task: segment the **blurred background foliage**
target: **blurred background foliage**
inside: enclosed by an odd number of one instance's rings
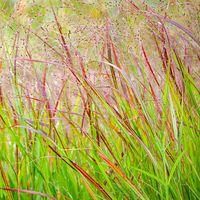
[[[175,0],[160,1],[156,0],[140,1],[134,1],[139,8],[139,11],[130,6],[131,0],[12,0],[0,0],[0,65],[0,69],[3,62],[3,70],[1,70],[3,96],[10,108],[0,110],[7,121],[4,134],[2,134],[2,144],[4,151],[0,156],[3,161],[5,173],[10,179],[10,186],[14,188],[19,179],[22,188],[28,188],[54,195],[59,196],[60,192],[76,199],[81,195],[82,199],[90,199],[81,179],[77,182],[77,177],[69,168],[62,164],[62,160],[50,160],[47,163],[43,156],[50,155],[39,132],[45,130],[50,136],[53,130],[62,137],[58,151],[65,156],[61,142],[69,149],[68,156],[82,167],[90,172],[102,185],[111,180],[107,187],[110,192],[115,191],[116,199],[136,199],[133,194],[124,183],[124,176],[118,181],[110,170],[106,176],[109,165],[104,163],[99,166],[100,158],[96,153],[99,144],[93,144],[90,139],[85,137],[76,124],[83,125],[86,120],[84,128],[96,139],[99,132],[105,144],[105,155],[110,155],[110,148],[105,138],[108,137],[113,151],[130,180],[137,179],[136,185],[140,187],[146,185],[150,200],[159,194],[153,189],[158,187],[158,191],[173,190],[173,194],[180,195],[176,191],[176,186],[187,195],[189,190],[185,185],[191,186],[191,190],[199,185],[197,178],[189,175],[195,172],[191,169],[199,168],[197,157],[198,144],[196,131],[199,127],[195,113],[198,108],[197,102],[194,107],[192,100],[196,102],[192,91],[194,87],[187,79],[188,73],[185,68],[187,68],[194,82],[198,82],[200,68],[196,67],[199,62],[199,56],[196,52],[196,43],[180,29],[165,21],[151,16],[147,16],[146,12],[155,9],[158,14],[164,16],[184,26],[197,38],[199,37],[199,6],[197,1]],[[69,48],[75,70],[80,72],[82,63],[84,63],[84,70],[95,87],[95,91],[99,90],[103,93],[104,100],[95,93],[90,92],[92,87],[77,87],[77,82],[69,72],[65,64],[66,54],[65,46]],[[180,126],[180,137],[197,168],[188,162],[181,164],[171,186],[171,178],[184,153],[177,151],[171,132],[177,137],[177,130]],[[112,69],[109,76],[108,66],[101,66],[103,60],[122,65],[123,72],[130,75],[130,85],[129,78],[118,76],[118,85],[122,84],[118,94],[112,83]],[[161,171],[157,179],[152,163],[147,159],[145,151],[131,137],[132,130],[136,130],[134,134],[144,140],[148,147],[154,154],[161,166]],[[59,102],[59,111],[56,117],[55,127],[51,115],[50,105],[55,105],[55,109]],[[168,59],[172,63],[173,71],[172,75],[167,74],[165,83],[165,72],[162,66],[168,65]],[[183,80],[189,93],[184,93],[188,99],[187,104],[182,104],[185,100],[179,93],[181,89]],[[148,67],[151,63],[161,85],[157,87]],[[15,137],[18,133],[23,146],[18,153],[13,154],[15,145],[20,144]],[[107,35],[110,35],[113,45],[113,56],[109,56],[109,45],[112,45]],[[135,172],[133,166],[143,169],[147,176]],[[27,130],[27,136],[23,125],[29,125],[36,130]],[[10,135],[14,138],[11,144],[6,145],[7,139]],[[70,151],[71,147],[76,149],[83,148],[84,150],[82,154],[75,150]],[[14,123],[22,125],[21,129],[9,126]],[[164,167],[170,165],[171,173],[168,180],[168,170]],[[121,187],[127,192],[127,197],[122,198],[123,194]],[[12,167],[13,162],[16,166],[16,178]],[[36,140],[31,138],[31,131],[36,135]],[[117,165],[110,163],[111,167],[118,170]],[[56,17],[62,29],[62,33],[60,33]],[[151,116],[149,123],[144,116]],[[95,148],[95,151],[88,151],[88,147]],[[17,77],[17,84],[12,84],[16,79],[12,77]],[[38,162],[32,159],[42,157]],[[163,115],[160,114],[160,108],[163,108]],[[66,45],[62,41],[62,35],[65,39]],[[90,93],[94,99],[91,104]],[[31,155],[23,153],[27,150]],[[181,179],[180,185],[175,183]],[[166,36],[163,27],[167,29]],[[182,62],[186,63],[184,70]],[[138,94],[133,91],[134,86]],[[89,116],[85,120],[85,113]],[[195,88],[194,95],[198,93]],[[0,193],[2,200],[4,194]],[[87,96],[86,106],[84,101]],[[140,97],[145,104],[140,102]],[[160,184],[163,180],[167,183]],[[30,106],[28,98],[33,106]],[[152,142],[156,142],[153,148]],[[126,153],[130,146],[130,152]],[[112,161],[116,161],[114,155]],[[22,167],[18,170],[18,164]],[[106,114],[102,113],[107,109]],[[85,81],[83,86],[87,86]],[[159,123],[157,119],[162,119]],[[153,134],[148,136],[148,132]],[[39,178],[44,175],[43,179]]]
[[[136,53],[140,54],[139,41],[141,38],[148,54],[155,58],[156,56],[149,44],[152,43],[152,35],[153,27],[150,26],[143,13],[147,10],[147,6],[161,15],[173,20],[177,22],[192,32],[198,38],[200,33],[199,20],[199,5],[197,1],[173,0],[169,0],[161,1],[157,0],[133,1],[142,11],[138,12],[133,11],[129,4],[130,0],[0,0],[0,26],[2,35],[0,45],[7,43],[7,51],[11,56],[12,52],[12,45],[14,42],[16,33],[19,28],[26,28],[20,33],[22,38],[26,38],[27,30],[29,29],[46,39],[51,44],[60,50],[62,49],[59,44],[59,35],[51,7],[53,7],[62,28],[62,32],[71,50],[78,49],[89,68],[91,64],[93,68],[97,65],[93,64],[99,59],[99,53],[103,46],[106,36],[106,20],[109,19],[110,33],[114,42],[122,51],[127,52],[127,48],[133,49]],[[43,48],[36,38],[29,34],[31,47],[31,52],[35,54],[38,59],[41,57],[38,54],[38,48]],[[182,37],[183,33],[175,27],[170,24],[165,22],[172,37],[178,35]],[[23,56],[27,54],[24,51],[24,45],[22,40],[19,52]],[[2,54],[0,57],[4,57]]]
[[[87,19],[87,23],[97,23],[97,21],[105,20],[105,16],[107,15],[117,21],[122,21],[124,17],[129,24],[129,26],[137,25],[142,21],[140,17],[141,16],[130,14],[128,4],[129,0],[63,0],[0,0],[0,10],[1,18],[5,18],[10,20],[9,16],[13,18],[19,22],[24,24],[31,24],[32,28],[37,28],[42,26],[48,21],[52,19],[52,13],[50,7],[52,5],[56,11],[58,15],[62,17],[58,20],[63,20],[66,26],[71,21],[72,23],[82,25]],[[199,34],[199,6],[198,1],[172,0],[167,0],[163,1],[157,0],[148,0],[144,1],[134,1],[134,3],[140,7],[146,8],[144,7],[147,5],[153,9],[156,9],[160,14],[169,16],[176,20],[180,23],[184,25],[195,33]]]
[[[21,25],[32,30],[37,31],[37,33],[46,37],[55,45],[56,45],[55,37],[59,35],[55,28],[56,26],[51,7],[52,5],[62,27],[62,31],[71,48],[78,48],[80,52],[84,54],[83,57],[87,57],[88,62],[98,58],[98,49],[101,49],[105,38],[105,32],[106,16],[108,16],[110,21],[112,38],[116,44],[122,46],[122,49],[127,46],[136,50],[138,49],[138,32],[141,38],[148,48],[148,43],[152,38],[149,36],[152,29],[145,20],[143,13],[133,12],[130,7],[129,0],[0,0],[0,27],[3,35],[8,43],[8,48],[13,41],[12,40],[19,26]],[[198,1],[172,0],[158,1],[160,0],[149,0],[145,1],[134,1],[134,3],[144,11],[147,4],[152,9],[156,9],[156,12],[173,20],[181,24],[192,32],[197,37],[199,37],[200,30],[199,25],[199,6]],[[177,29],[168,24],[171,34],[177,34]],[[33,37],[32,40],[33,44],[35,40]]]

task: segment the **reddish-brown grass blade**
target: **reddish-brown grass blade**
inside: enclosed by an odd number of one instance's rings
[[[111,46],[112,48],[111,41],[111,37],[109,31],[109,22],[107,18],[106,29],[106,36],[107,46],[107,50],[108,62],[111,63],[112,63],[112,50]],[[116,77],[115,72],[113,68],[113,67],[110,66],[111,75],[112,77],[115,88],[118,89],[118,86]]]
[[[132,6],[134,9],[139,10],[141,9],[133,2],[134,1],[128,0],[126,1],[129,2]]]
[[[142,192],[137,188],[137,186],[130,181],[124,172],[123,173],[121,169],[120,169],[114,164],[103,154],[99,152],[98,153],[98,154],[111,168],[120,176],[127,181],[132,188],[134,188],[134,189],[137,194],[138,195],[143,199],[145,199],[143,196]]]
[[[16,57],[15,60],[24,61],[34,62],[39,63],[43,63],[56,65],[59,63],[48,61],[41,60],[26,58]]]
[[[34,100],[42,103],[45,103],[45,100],[41,100],[33,97],[27,96],[25,97],[30,100]]]
[[[103,194],[104,194],[104,195],[107,199],[112,200],[112,198],[110,196],[100,184],[95,180],[84,170],[74,162],[73,161],[69,159],[67,160],[62,157],[52,146],[48,145],[51,150],[61,159],[68,165],[73,169],[79,172],[90,182]]]
[[[93,199],[93,200],[97,200],[95,193],[94,193],[88,184],[84,179],[85,178],[82,179],[86,187],[90,194]]]
[[[153,76],[153,77],[159,87],[159,83],[154,72],[152,67],[150,63],[146,53],[142,44],[142,51],[147,65],[150,71]]]
[[[56,102],[55,109],[54,107],[53,115],[51,116],[55,117],[59,103],[64,89],[65,87],[65,83],[63,83],[62,87],[58,96],[58,98]]]
[[[18,54],[19,44],[20,35],[20,31],[18,30],[15,36],[16,38],[16,44],[15,57],[16,58]],[[16,82],[17,78],[16,80],[17,70],[17,63],[15,58],[14,60],[14,74],[15,84]]]
[[[44,193],[38,192],[35,191],[22,189],[12,188],[6,187],[8,188],[0,188],[1,190],[13,192],[17,192],[29,194],[34,195],[38,195],[42,197],[46,197],[53,200],[58,200],[56,198]]]
[[[1,163],[1,160],[0,163],[0,172],[4,183],[7,188],[9,185],[8,179],[3,169],[3,167]],[[8,192],[9,199],[12,200],[13,199],[12,194],[11,192]]]
[[[162,112],[161,114],[161,109],[156,95],[154,91],[153,86],[152,87],[151,83],[149,83],[151,91],[151,92],[153,99],[154,103],[158,116],[159,121],[161,122],[161,116]]]
[[[0,59],[0,74],[2,71],[3,62],[1,58]]]
[[[86,71],[83,63],[83,59],[82,58],[78,52],[77,50],[75,54],[78,58],[79,62],[82,72],[83,75],[86,80],[87,78]]]
[[[150,14],[164,20],[165,21],[173,25],[174,26],[175,26],[184,32],[194,40],[198,45],[199,46],[200,46],[200,42],[194,35],[194,34],[180,24],[163,16],[152,12],[147,14]]]
[[[112,200],[112,198],[110,196],[100,184],[95,180],[84,170],[82,168],[72,161],[70,161],[73,166],[89,181],[90,182],[102,193],[103,193],[106,198]]]
[[[52,5],[52,10],[54,17],[58,30],[60,34],[61,39],[63,48],[64,48],[67,56],[67,59],[71,66],[72,66],[72,61],[70,52],[67,44],[64,37],[62,32],[62,28],[58,20],[55,12],[53,8],[53,7]]]

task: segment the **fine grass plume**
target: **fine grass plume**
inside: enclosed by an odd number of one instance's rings
[[[195,2],[177,1],[160,2],[150,1],[143,2],[127,0],[117,1],[47,1],[40,0],[36,1],[19,1],[17,5],[1,3],[0,63],[0,199],[39,199],[114,199],[140,199],[144,200],[157,199],[199,199],[200,194],[199,155],[200,114],[199,55],[199,39],[194,27],[198,20],[197,12],[194,8]],[[186,18],[190,23],[183,23]]]

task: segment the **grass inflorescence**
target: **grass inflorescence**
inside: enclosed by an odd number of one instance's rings
[[[126,0],[110,7],[103,1],[96,5],[74,1],[70,3],[58,1],[41,4],[26,5],[26,1],[21,1],[22,5],[11,9],[3,7],[0,12],[3,23],[1,38],[0,71],[1,75],[0,90],[0,199],[88,199],[140,199],[144,200],[161,199],[200,199],[199,153],[200,115],[199,54],[200,43],[198,37],[188,28],[175,20],[171,19],[167,14],[163,15],[161,8],[154,9],[155,5],[150,3],[140,3],[136,4],[132,1]],[[175,1],[169,1],[166,6],[174,12],[174,7],[187,9]],[[81,11],[86,17],[81,18]]]

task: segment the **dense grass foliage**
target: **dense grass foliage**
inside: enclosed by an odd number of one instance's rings
[[[160,3],[156,1],[136,2],[129,0],[108,1],[104,0],[98,1],[27,1],[23,0],[16,3],[12,1],[0,1],[1,8],[0,69],[1,76],[0,89],[0,199],[15,200],[38,199],[81,199],[85,200],[94,199],[132,200],[136,199],[149,200],[166,199],[183,200],[200,198],[200,167],[199,163],[200,145],[200,86],[199,82],[200,64],[198,29],[199,20],[195,5],[192,1],[164,1]]]

